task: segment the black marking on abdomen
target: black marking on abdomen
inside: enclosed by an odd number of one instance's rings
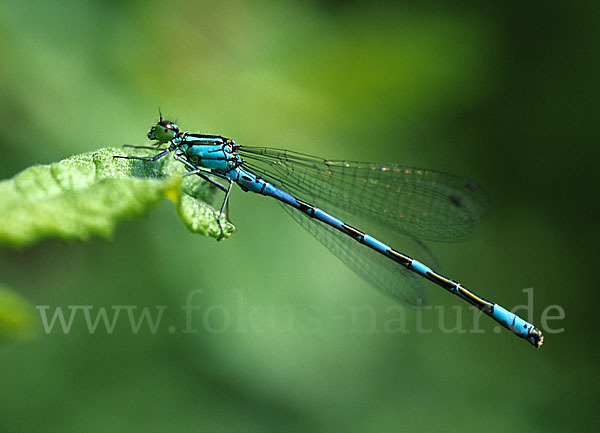
[[[267,185],[267,183],[263,181],[263,184],[260,191],[260,194],[264,194],[264,191]]]
[[[404,255],[393,249],[388,249],[386,252],[387,255],[399,263],[403,265],[408,267],[412,262],[412,259],[409,257]]]
[[[448,290],[456,290],[458,283],[443,276],[434,272],[428,272],[427,274],[427,278],[433,282]]]
[[[306,214],[311,217],[314,217],[315,211],[315,207],[312,205],[301,200],[297,199],[296,200],[298,204],[298,209]]]
[[[343,223],[342,227],[345,231],[348,234],[353,238],[358,241],[358,242],[363,243],[365,235],[366,234],[357,229],[353,227]]]

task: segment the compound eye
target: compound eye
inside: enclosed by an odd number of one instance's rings
[[[168,142],[176,137],[179,133],[179,129],[176,124],[169,121],[165,121],[161,120],[161,121],[157,123],[154,132],[156,138],[159,142],[164,143]]]

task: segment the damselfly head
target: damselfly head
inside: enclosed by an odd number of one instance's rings
[[[148,138],[151,140],[156,140],[160,143],[167,143],[176,138],[179,133],[179,129],[177,125],[170,121],[166,120],[162,120],[162,115],[161,120],[154,126],[151,129],[148,134]]]

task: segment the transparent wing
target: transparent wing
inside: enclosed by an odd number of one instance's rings
[[[242,156],[245,168],[291,194],[327,211],[333,208],[344,211],[362,221],[368,221],[370,226],[423,239],[449,241],[463,238],[470,234],[487,212],[487,195],[475,182],[457,176],[431,170],[383,164],[329,160],[286,150],[261,147],[239,146],[238,153]]]
[[[374,286],[384,293],[402,302],[412,305],[427,305],[426,293],[421,283],[421,278],[409,271],[401,265],[362,245],[352,238],[343,235],[332,227],[308,217],[300,211],[286,204],[280,203],[284,210],[288,213],[346,265],[366,281]],[[417,243],[407,238],[406,247],[415,251],[421,248]],[[343,218],[345,215],[337,216]]]

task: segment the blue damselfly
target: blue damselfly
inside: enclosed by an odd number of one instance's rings
[[[158,150],[161,145],[168,145],[153,157],[115,156],[119,158],[155,161],[170,153],[188,169],[187,175],[197,175],[221,189],[226,194],[219,215],[219,225],[234,181],[242,189],[277,199],[287,211],[354,271],[377,288],[403,302],[412,305],[425,304],[425,294],[421,282],[423,277],[473,305],[521,338],[540,348],[543,342],[542,332],[531,324],[499,305],[482,298],[459,283],[440,274],[404,252],[427,257],[432,256],[421,240],[456,240],[468,235],[486,213],[487,198],[483,190],[475,183],[460,177],[436,171],[392,165],[328,160],[287,150],[240,145],[223,136],[183,133],[174,122],[163,120],[161,114],[160,121],[148,132],[148,138],[156,141],[156,147],[130,146]],[[369,233],[404,245],[401,253]],[[361,221],[361,230],[345,222]]]

